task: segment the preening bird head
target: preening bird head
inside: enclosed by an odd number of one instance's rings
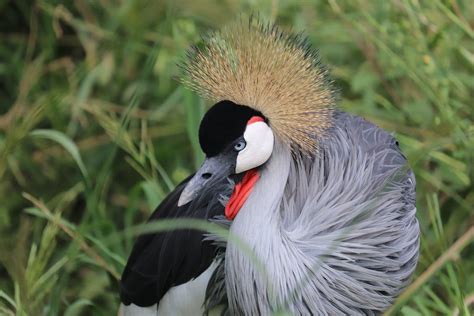
[[[283,33],[275,26],[251,18],[247,21],[241,20],[205,38],[200,48],[194,47],[188,52],[186,61],[181,65],[184,70],[182,82],[205,98],[215,102],[203,118],[199,132],[200,144],[206,156],[206,160],[182,193],[179,203],[181,205],[191,201],[207,183],[211,183],[213,178],[226,177],[235,174],[245,173],[244,182],[254,183],[258,177],[255,169],[264,165],[271,156],[275,139],[289,147],[295,154],[314,155],[318,150],[318,141],[332,125],[332,115],[335,102],[335,94],[327,69],[320,64],[318,55],[309,45],[305,36]],[[248,195],[248,189],[244,187],[243,191]]]
[[[229,176],[243,173],[261,166],[269,159],[273,151],[274,135],[263,114],[247,106],[238,105],[231,101],[225,100],[217,103],[206,113],[201,122],[199,130],[199,139],[201,147],[206,155],[206,159],[201,167],[187,185],[182,193],[178,204],[182,205],[192,200],[205,186]]]
[[[265,120],[263,114],[249,107],[236,104],[231,101],[225,100],[216,104],[207,112],[202,120],[199,131],[199,138],[201,146],[208,159],[215,157],[228,157],[229,169],[236,174],[258,167],[267,161],[272,152],[274,140],[273,132]]]

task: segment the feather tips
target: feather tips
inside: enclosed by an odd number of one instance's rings
[[[182,64],[184,75],[182,82],[206,98],[212,101],[230,100],[238,104],[249,106],[262,113],[267,117],[274,132],[281,140],[293,149],[300,150],[307,154],[314,154],[317,150],[318,138],[322,137],[332,125],[332,113],[336,98],[333,87],[326,68],[320,65],[318,54],[311,49],[307,41],[301,34],[293,35],[282,32],[275,26],[263,23],[257,19],[250,18],[247,24],[241,20],[205,38],[203,48],[194,47],[188,54],[187,60]]]

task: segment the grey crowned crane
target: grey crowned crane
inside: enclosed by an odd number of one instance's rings
[[[320,63],[316,53],[301,35],[291,35],[255,19],[235,23],[205,38],[202,46],[191,49],[183,66],[183,82],[208,100],[216,102],[203,117],[199,130],[199,141],[206,158],[200,169],[176,187],[154,212],[149,221],[173,218],[197,218],[228,225],[231,234],[242,240],[262,263],[263,270],[234,241],[225,242],[202,231],[187,229],[141,235],[136,242],[121,279],[121,314],[128,315],[197,315],[218,310],[227,315],[269,315],[276,311],[286,311],[293,315],[340,315],[379,314],[388,309],[409,281],[417,262],[419,250],[419,227],[415,214],[415,178],[396,140],[390,134],[365,120],[337,109],[335,91],[326,69]]]

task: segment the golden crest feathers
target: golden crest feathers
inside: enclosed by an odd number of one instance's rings
[[[320,65],[317,53],[311,49],[304,36],[287,34],[279,30],[276,26],[264,24],[257,19],[251,18],[246,23],[241,20],[206,37],[201,48],[194,47],[188,54],[187,60],[182,64],[184,75],[182,82],[205,98],[215,102],[229,100],[237,104],[250,106],[266,116],[273,131],[281,140],[292,148],[300,150],[307,154],[314,154],[317,150],[318,137],[323,136],[332,124],[332,114],[336,99],[333,87],[326,68]]]

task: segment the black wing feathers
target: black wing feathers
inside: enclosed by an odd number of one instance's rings
[[[209,241],[203,241],[206,232],[189,229],[182,229],[165,232],[152,233],[139,236],[134,246],[122,276],[120,284],[120,291],[121,301],[126,305],[133,304],[144,307],[157,304],[171,287],[185,283],[201,274],[210,265],[216,254],[216,247]],[[177,204],[180,194],[191,177],[189,177],[167,196],[152,215],[149,221],[174,218],[186,218],[209,219],[223,213],[224,209],[219,200],[221,194],[217,191],[222,191],[223,183],[215,185],[194,202],[178,207]]]

